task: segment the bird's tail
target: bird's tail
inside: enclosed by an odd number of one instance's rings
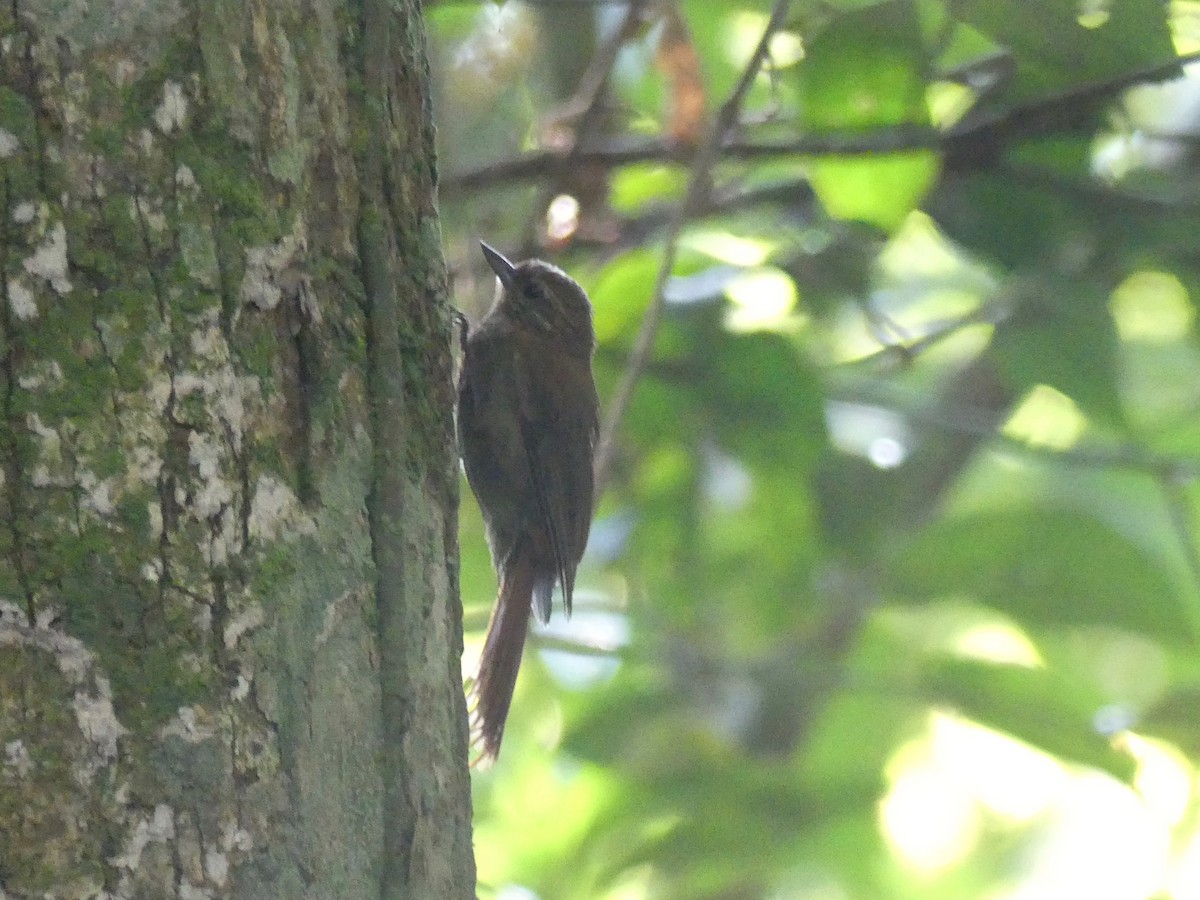
[[[473,704],[471,723],[472,744],[481,752],[478,762],[489,762],[497,757],[522,657],[531,609],[535,578],[533,567],[526,555],[518,551],[504,568],[496,604],[493,610],[476,678],[471,688]]]

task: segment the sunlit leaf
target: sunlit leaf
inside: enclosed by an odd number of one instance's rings
[[[594,311],[594,323],[598,341],[603,344],[632,333],[651,299],[659,262],[656,254],[648,249],[631,251],[606,265],[596,280],[587,286]]]
[[[677,202],[682,198],[686,183],[686,173],[682,170],[656,164],[626,166],[612,176],[610,188],[611,201],[615,209],[624,213],[635,213],[654,203]]]
[[[836,18],[813,39],[799,72],[805,128],[814,131],[856,131],[887,126],[928,124],[923,55],[919,25],[911,3],[883,3]],[[906,215],[919,203],[937,175],[938,159],[930,150],[855,158],[823,158],[813,161],[812,183],[826,210],[835,217],[871,223],[890,230],[898,227]]]
[[[891,231],[897,229],[911,211],[917,207],[935,180],[939,169],[938,157],[930,151],[915,151],[870,158],[822,159],[813,164],[812,183],[827,212],[835,218],[864,222]]]
[[[933,702],[946,705],[955,711],[980,723],[1026,741],[1043,750],[1066,759],[1103,769],[1126,780],[1132,776],[1133,760],[1113,748],[1110,737],[1100,733],[1095,724],[1102,701],[1101,696],[1080,682],[1046,670],[965,660],[945,660],[926,667],[920,684]]]

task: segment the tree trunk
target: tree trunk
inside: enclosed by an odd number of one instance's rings
[[[457,471],[452,439],[451,326],[439,240],[427,73],[418,0],[206,0],[79,4],[12,0],[0,7],[0,753],[0,898],[464,898],[474,896],[456,539]]]

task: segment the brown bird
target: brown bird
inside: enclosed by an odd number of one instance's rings
[[[530,260],[516,265],[482,241],[482,251],[500,284],[495,304],[467,336],[459,387],[458,430],[465,471],[484,518],[492,559],[500,584],[473,690],[475,705],[471,732],[485,759],[497,757],[522,656],[531,607],[542,624],[550,618],[555,583],[561,585],[566,615],[570,614],[576,569],[587,543],[593,506],[593,453],[598,431],[598,400],[591,367],[595,343],[591,305],[584,290],[560,269],[544,261]]]

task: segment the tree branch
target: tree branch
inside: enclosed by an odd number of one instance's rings
[[[1103,80],[1077,85],[1025,107],[983,113],[967,119],[944,131],[922,126],[904,125],[865,132],[801,135],[795,139],[774,141],[727,139],[730,128],[720,135],[719,154],[730,159],[776,158],[782,156],[854,156],[922,149],[937,149],[962,168],[979,157],[980,147],[995,147],[1007,140],[1051,131],[1064,114],[1076,112],[1080,105],[1103,98],[1137,84],[1161,80],[1188,63],[1200,60],[1199,50],[1165,62]],[[446,175],[442,181],[443,192],[463,191],[500,183],[544,178],[566,159],[615,168],[629,163],[654,161],[693,166],[706,148],[697,150],[676,146],[661,138],[641,140],[624,139],[597,146],[583,146],[580,139],[569,151],[547,149],[496,162],[471,171]]]

